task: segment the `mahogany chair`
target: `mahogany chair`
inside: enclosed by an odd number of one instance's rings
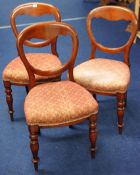
[[[93,93],[94,97],[96,97],[96,94],[115,96],[117,97],[117,105],[118,125],[118,129],[120,134],[122,133],[123,123],[124,109],[126,104],[127,96],[127,91],[130,80],[130,72],[129,55],[131,46],[135,38],[137,30],[137,20],[133,12],[130,10],[126,8],[117,6],[104,6],[91,10],[87,17],[87,30],[91,45],[91,52],[89,60],[84,62],[80,64],[76,67],[74,69],[74,80],[81,85]],[[133,29],[127,42],[119,47],[114,48],[110,48],[103,45],[96,40],[94,34],[93,36],[93,31],[92,22],[95,21],[95,18],[100,18],[111,21],[116,22],[120,20],[123,20],[130,21],[132,25]],[[96,58],[95,54],[97,49],[110,54],[113,54],[122,52],[124,57],[123,56],[123,61],[119,61],[105,58]],[[94,26],[94,22],[93,25]]]
[[[12,122],[13,120],[13,112],[14,114],[13,106],[13,102],[12,91],[11,86],[14,85],[21,86],[25,86],[28,93],[28,89],[29,79],[28,74],[22,62],[19,57],[18,57],[10,61],[10,62],[5,68],[3,72],[3,81],[5,89],[6,95],[6,100],[9,108],[9,112],[10,116]],[[61,18],[59,10],[54,6],[50,4],[43,3],[37,2],[32,2],[30,3],[22,4],[14,9],[11,14],[10,19],[12,29],[15,36],[17,38],[19,34],[19,32],[16,25],[16,21],[19,16],[24,16],[22,15],[28,16],[37,17],[45,15],[50,15],[57,21],[61,21]],[[46,68],[46,70],[51,68],[54,69],[55,67],[59,67],[61,64],[57,52],[56,47],[57,37],[56,39],[55,37],[51,43],[51,52],[53,53],[27,53],[26,55],[31,64],[36,65],[40,68]],[[61,79],[60,75],[54,76],[56,75],[48,77],[40,76],[36,76],[37,82],[37,83],[53,81],[57,81]],[[40,42],[34,43],[30,41],[25,41],[24,45],[28,46],[36,48],[36,47],[40,47],[46,44],[46,42]]]
[[[35,24],[24,29],[19,35],[17,40],[17,44],[18,52],[22,61],[25,66],[29,76],[29,85],[30,90],[28,94],[25,99],[24,110],[27,124],[29,128],[30,136],[30,145],[33,156],[33,161],[36,172],[38,169],[38,160],[39,162],[38,153],[39,147],[38,138],[39,128],[46,128],[67,126],[78,123],[88,118],[89,120],[89,135],[91,143],[91,155],[95,157],[96,143],[96,117],[98,110],[98,105],[96,101],[88,91],[84,88],[73,81],[73,69],[78,49],[78,39],[76,31],[69,25],[64,23],[58,22],[42,22],[44,23]],[[48,41],[42,46],[49,46],[51,40],[61,35],[71,37],[72,41],[72,51],[70,57],[66,63],[57,67],[53,69],[41,69],[30,64],[24,51],[24,41],[32,39],[40,39]],[[69,80],[54,82],[47,83],[36,85],[36,81],[35,74],[39,76],[56,76],[62,73],[68,69],[69,76]]]

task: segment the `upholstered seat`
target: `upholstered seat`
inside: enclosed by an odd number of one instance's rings
[[[94,92],[109,93],[125,93],[127,90],[130,79],[130,71],[128,66],[124,63],[119,61],[106,59],[100,58],[96,59],[93,59],[85,62],[81,64],[74,68],[74,77],[75,81],[85,87],[89,90]]]
[[[94,9],[90,11],[88,15],[86,20],[88,36],[90,41],[91,46],[91,50],[89,60],[81,64],[74,69],[74,77],[75,81],[81,85],[89,90],[93,95],[96,99],[96,94],[117,96],[117,106],[118,126],[118,130],[121,135],[123,127],[123,122],[124,110],[126,106],[127,102],[127,93],[128,87],[130,80],[130,72],[129,68],[130,64],[130,49],[132,45],[136,35],[137,31],[137,20],[135,14],[130,9],[122,7],[116,6],[103,6]],[[131,23],[132,29],[129,36],[125,41],[118,44],[113,42],[115,41],[110,37],[108,32],[106,33],[108,25],[108,31],[112,32],[110,26],[115,24],[118,29],[118,22],[122,20],[126,24]],[[108,57],[104,58],[97,57],[97,51],[100,51],[110,55],[116,54],[110,60]],[[106,36],[106,40],[108,40],[109,46],[104,46],[105,42],[97,40],[99,34],[101,37],[103,32]],[[114,59],[118,56],[121,52],[122,56],[121,62]],[[102,29],[107,28],[104,30],[99,30],[99,32],[95,32],[99,26],[102,26]],[[117,32],[114,37],[121,38],[120,32]],[[98,27],[96,29],[96,23]],[[115,44],[118,47],[114,47]],[[105,23],[102,21],[106,21]]]
[[[53,37],[55,38],[49,38],[51,39],[43,42],[40,38],[38,41],[36,41],[26,40],[24,44],[26,46],[34,48],[34,53],[26,53],[26,56],[30,63],[35,67],[42,70],[47,70],[49,71],[60,67],[61,63],[58,57],[57,46],[57,38]],[[17,57],[10,61],[10,62],[5,68],[3,72],[3,82],[5,90],[6,96],[6,100],[8,107],[11,121],[15,120],[14,119],[13,113],[14,113],[13,105],[13,101],[12,86],[15,85],[21,86],[25,86],[26,91],[28,94],[29,88],[29,77],[25,67],[22,62],[20,58],[21,57]],[[38,2],[28,2],[30,3],[25,3],[20,5],[13,9],[10,16],[10,20],[11,28],[16,38],[16,40],[18,36],[21,31],[17,26],[17,22],[20,17],[21,16],[26,18],[30,16],[31,17],[39,19],[36,21],[39,21],[43,15],[45,17],[49,16],[56,21],[61,21],[61,16],[58,8],[50,4]],[[36,83],[39,84],[45,82],[59,81],[61,80],[61,76],[60,74],[48,76],[36,75],[35,73]],[[38,53],[38,52],[35,48],[44,46],[50,44],[49,53]],[[29,48],[28,52],[32,52]]]
[[[30,135],[30,146],[33,156],[33,161],[35,170],[38,171],[38,164],[39,160],[38,155],[39,146],[38,139],[38,135],[41,128],[58,127],[67,126],[71,126],[87,119],[89,120],[89,137],[91,145],[91,156],[95,158],[96,150],[96,141],[97,137],[96,128],[96,124],[98,109],[98,105],[92,94],[83,87],[78,84],[74,82],[73,71],[74,65],[78,50],[78,39],[77,32],[69,25],[65,23],[61,22],[42,22],[28,27],[21,32],[18,37],[17,42],[17,46],[18,52],[22,61],[26,68],[29,76],[29,85],[30,89],[28,94],[25,99],[24,108],[25,116],[27,124],[29,129]],[[52,39],[61,37],[63,36],[69,38],[72,42],[70,49],[68,48],[66,52],[70,51],[70,57],[66,59],[65,63],[64,63],[59,67],[55,67],[55,69],[48,70],[43,67],[43,70],[34,66],[31,66],[27,60],[26,54],[24,50],[24,42],[30,39],[39,39],[41,38],[43,42]],[[43,76],[61,75],[61,74],[66,71],[68,72],[69,80],[45,83],[43,84],[37,84],[35,74]]]
[[[29,83],[29,79],[27,71],[20,58],[18,57],[14,59],[5,67],[5,68],[3,72],[3,80],[6,81],[10,81],[12,83],[24,84],[28,84]],[[55,68],[59,68],[61,65],[61,63],[58,57],[52,54],[44,53],[30,53],[26,54],[27,58],[32,65],[37,68],[43,70],[53,70]],[[45,80],[49,77],[36,75],[37,82],[38,81]],[[52,76],[50,77],[54,78],[57,76]]]
[[[31,90],[25,100],[25,104],[24,108],[26,119],[28,125],[36,125],[50,127],[48,126],[66,125],[67,123],[74,122],[84,119],[88,116],[92,114],[97,113],[98,109],[98,105],[96,101],[93,99],[92,95],[81,86],[73,82],[69,81],[64,81],[60,82],[55,82],[42,84],[37,86]]]

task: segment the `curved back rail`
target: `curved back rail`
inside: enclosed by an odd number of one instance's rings
[[[129,9],[124,7],[116,6],[103,6],[92,10],[89,14],[87,18],[87,28],[88,34],[91,44],[92,49],[91,54],[91,58],[94,58],[95,53],[96,49],[98,49],[104,52],[111,53],[115,53],[124,52],[124,61],[128,66],[129,64],[129,54],[131,46],[136,36],[137,30],[137,20],[135,14]],[[127,42],[123,45],[119,47],[115,48],[110,48],[102,45],[101,43],[97,42],[93,34],[92,29],[92,20],[96,19],[94,18],[100,18],[111,21],[117,21],[121,20],[130,21],[131,23],[132,28],[130,36]]]
[[[28,27],[23,30],[19,35],[17,39],[17,47],[19,55],[25,66],[27,70],[29,77],[29,86],[32,87],[35,85],[35,74],[43,76],[59,75],[63,73],[64,71],[68,69],[69,73],[69,77],[72,82],[74,80],[73,75],[73,69],[75,61],[77,55],[78,47],[78,37],[76,31],[69,25],[65,23],[59,22],[43,22],[41,23],[35,24]],[[27,40],[35,39],[39,39],[46,40],[46,46],[50,44],[51,44],[51,40],[61,35],[65,36],[70,35],[72,39],[72,50],[71,55],[67,62],[68,63],[63,64],[60,68],[55,70],[51,70],[43,71],[36,68],[31,65],[27,59],[24,50],[24,42]]]
[[[55,16],[54,17],[57,22],[60,22],[61,20],[61,16],[59,11],[58,8],[50,4],[43,3],[39,2],[30,2],[32,3],[27,3],[17,6],[12,12],[10,16],[10,21],[13,32],[17,39],[19,32],[16,25],[16,18],[19,16],[23,15],[32,16],[34,17],[46,15],[46,14],[49,15]],[[29,41],[25,41],[25,45],[33,47],[41,47],[47,44],[44,42],[46,41],[42,42],[36,42],[36,43]],[[52,43],[52,53],[58,56],[56,49],[56,43],[57,39],[56,37]]]

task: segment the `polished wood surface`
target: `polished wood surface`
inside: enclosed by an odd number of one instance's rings
[[[18,37],[19,32],[16,25],[16,18],[20,16],[24,16],[23,15],[36,17],[46,15],[52,15],[54,16],[54,20],[59,22],[60,20],[61,22],[61,16],[59,11],[58,8],[50,4],[43,3],[39,2],[33,2],[29,3],[26,3],[19,6],[13,10],[10,16],[10,21],[13,32],[17,38],[17,35]],[[26,41],[25,44],[32,47],[37,47],[42,45],[46,43],[41,42],[31,43],[33,42]]]
[[[98,49],[104,52],[111,53],[118,53],[123,52],[124,54],[124,61],[128,66],[129,64],[129,51],[132,45],[137,32],[137,20],[135,14],[129,9],[123,7],[111,6],[102,6],[104,7],[97,8],[92,10],[89,14],[87,18],[87,29],[88,33],[92,48],[91,57],[91,59],[95,57],[94,56],[96,51],[96,49]],[[132,28],[131,34],[128,41],[123,45],[119,47],[115,48],[109,48],[104,46],[100,43],[97,42],[93,34],[92,29],[92,24],[91,26],[92,21],[96,18],[101,18],[112,21],[116,21],[123,20],[131,22]]]
[[[91,157],[94,158],[95,158],[96,150],[96,146],[97,134],[96,127],[97,115],[92,115],[89,119],[89,136],[91,144]]]
[[[34,166],[35,170],[38,171],[38,165],[39,159],[38,154],[39,146],[38,141],[39,127],[37,126],[29,126],[28,129],[29,127],[30,139],[30,146],[32,153],[33,157],[33,161],[32,159]]]
[[[4,85],[6,96],[6,101],[8,105],[11,122],[12,121],[14,120],[13,115],[14,112],[13,107],[13,102],[12,91],[10,82],[6,81],[2,82],[4,83]]]

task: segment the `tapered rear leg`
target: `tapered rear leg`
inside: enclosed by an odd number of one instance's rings
[[[124,107],[128,106],[127,105],[127,91],[125,94],[125,98],[124,103],[125,101]]]
[[[96,94],[93,94],[94,99],[97,100],[97,98]]]
[[[25,86],[26,93],[28,94],[29,90],[28,86]]]
[[[39,127],[38,134],[40,137],[41,135],[41,131]]]
[[[69,128],[72,129],[75,127],[72,125],[70,125]]]

